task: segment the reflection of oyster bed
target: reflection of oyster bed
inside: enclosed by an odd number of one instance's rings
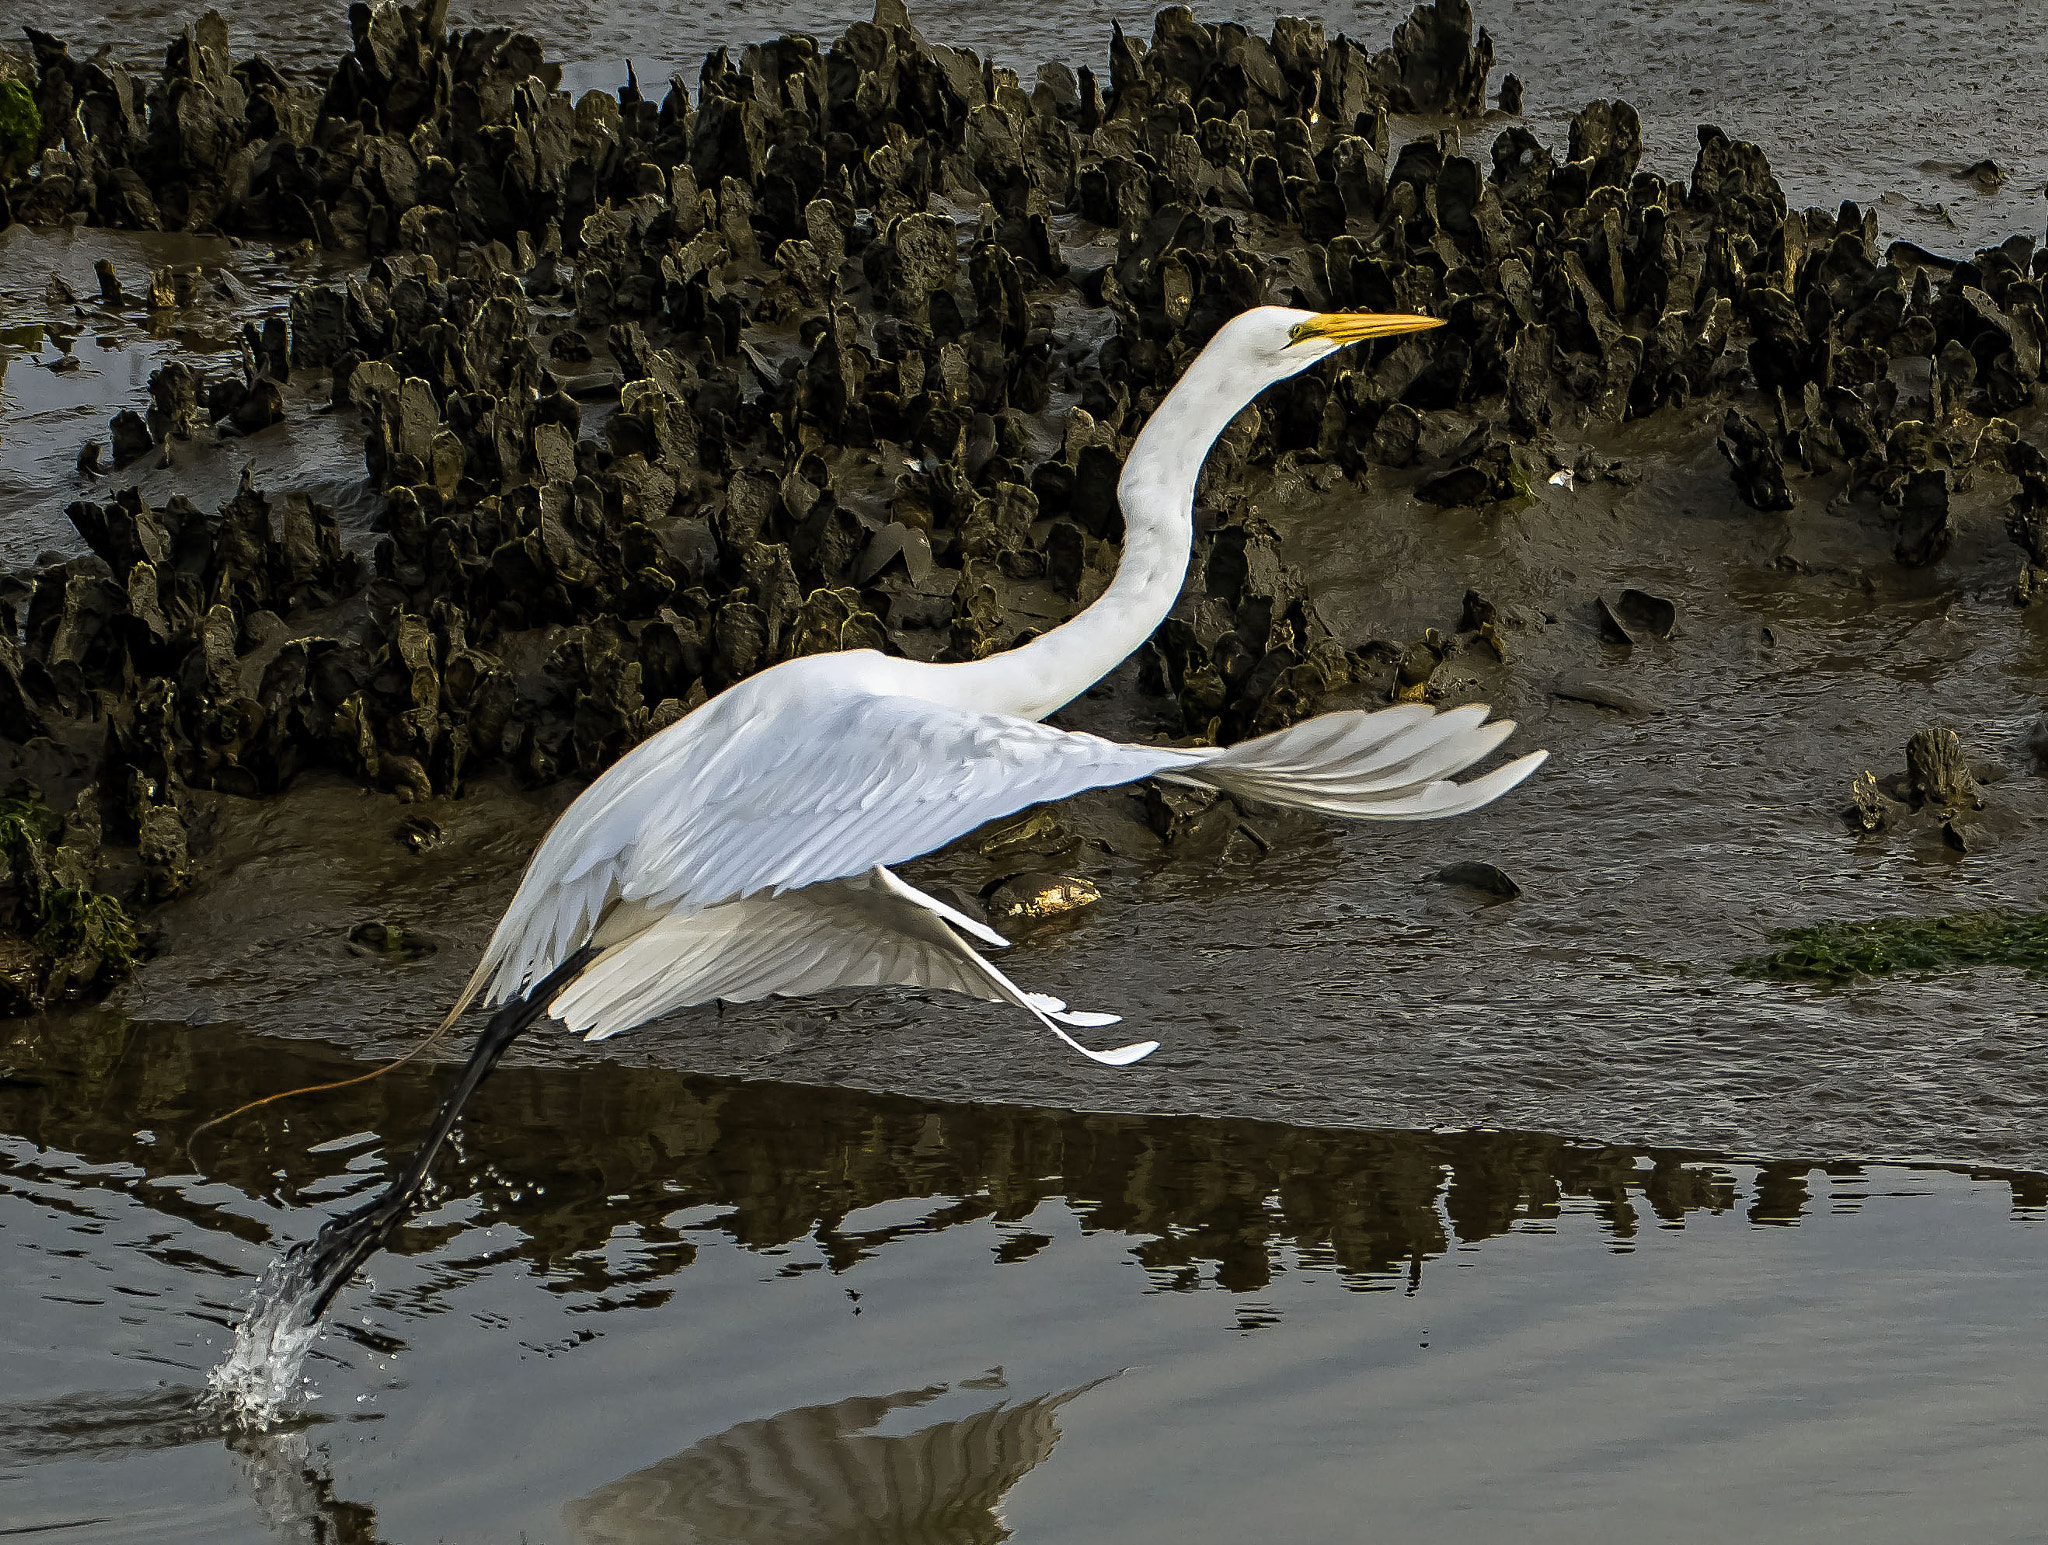
[[[562,1538],[566,1498],[598,1538],[658,1540],[718,1522],[809,1545],[812,1527],[898,1526],[922,1545],[994,1540],[989,1503],[1022,1538],[1256,1538],[1262,1521],[1293,1540],[1351,1539],[1362,1516],[1407,1540],[1507,1538],[1532,1515],[1556,1522],[1553,1538],[1633,1538],[1677,1498],[1694,1521],[1825,1518],[1874,1494],[1927,1538],[1952,1508],[2007,1508],[2037,1477],[2032,1386],[2041,1181],[1899,1170],[1730,1165],[1511,1134],[1344,1133],[1263,1124],[979,1108],[590,1064],[505,1069],[476,1105],[446,1200],[339,1327],[316,1376],[326,1422],[231,1445],[247,1496],[226,1494],[220,1448],[191,1398],[274,1225],[376,1181],[377,1127],[419,1122],[438,1082],[414,1069],[204,1137],[189,1160],[174,1136],[230,1100],[356,1070],[328,1050],[232,1029],[72,1020],[12,1033],[0,1095],[8,1263],[27,1265],[11,1322],[20,1347],[0,1424],[11,1522],[58,1525],[92,1514],[140,1539],[241,1540],[257,1528],[343,1540]],[[1132,1369],[1056,1413],[1048,1399],[998,1411],[990,1380],[927,1386],[995,1363],[1020,1398]],[[1896,1494],[1897,1443],[1921,1458],[1909,1496]],[[1747,1478],[1688,1462],[1708,1442]],[[1763,1524],[1712,1537],[1773,1538]],[[906,1508],[878,1489],[904,1480]]]
[[[1057,1200],[1089,1226],[1133,1235],[1158,1284],[1191,1286],[1209,1277],[1241,1292],[1266,1284],[1285,1252],[1313,1255],[1361,1286],[1418,1270],[1423,1259],[1555,1213],[1566,1198],[1605,1198],[1605,1226],[1625,1239],[1650,1215],[1665,1224],[1732,1205],[1732,1181],[1715,1164],[1534,1134],[1361,1132],[1194,1118],[1143,1117],[928,1102],[854,1091],[721,1079],[597,1060],[573,1069],[503,1066],[470,1108],[446,1190],[483,1193],[490,1216],[520,1231],[519,1253],[598,1294],[664,1276],[694,1258],[693,1235],[710,1228],[756,1250],[812,1238],[835,1266],[848,1267],[898,1239],[978,1219],[1018,1220]],[[179,1133],[249,1096],[347,1075],[355,1065],[309,1043],[255,1037],[237,1027],[129,1026],[100,1015],[23,1025],[8,1055],[35,1076],[0,1085],[0,1126],[98,1166],[133,1166],[148,1178],[185,1174],[186,1156],[147,1133]],[[439,1099],[442,1073],[410,1064],[367,1084],[295,1104],[288,1141],[274,1141],[275,1108],[200,1136],[195,1146],[210,1183],[263,1199],[315,1195],[334,1206],[379,1175],[347,1161],[377,1133],[417,1131]],[[181,1218],[254,1237],[235,1212],[173,1184],[153,1189],[154,1205]],[[909,1223],[841,1227],[864,1208],[921,1196],[957,1198]],[[1772,1215],[1796,1218],[1805,1200],[1804,1165],[1791,1164],[1773,1184]],[[640,1235],[636,1267],[623,1278],[605,1263],[604,1243],[622,1226]],[[1023,1260],[1051,1241],[1020,1228],[1004,1253]],[[663,1220],[698,1207],[717,1211],[681,1230]],[[2014,1180],[2032,1199],[2038,1181]]]
[[[990,1545],[1008,1537],[995,1512],[1007,1490],[1050,1454],[1059,1435],[1053,1416],[1077,1391],[989,1408],[959,1420],[939,1422],[898,1437],[868,1432],[893,1412],[915,1411],[946,1391],[939,1387],[785,1411],[771,1418],[739,1424],[567,1505],[563,1515],[577,1545],[869,1545]]]

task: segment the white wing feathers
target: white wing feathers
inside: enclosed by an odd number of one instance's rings
[[[693,912],[654,912],[625,902],[608,918],[597,942],[618,937],[553,1003],[553,1015],[590,1040],[603,1039],[684,1006],[719,1000],[743,1003],[774,995],[794,996],[852,987],[899,985],[942,989],[1025,1008],[1070,1045],[1098,1061],[1121,1066],[1150,1053],[1158,1043],[1143,1042],[1106,1052],[1091,1051],[1060,1027],[1112,1025],[1117,1016],[1068,1012],[1061,1000],[1023,991],[967,944],[962,931],[1002,948],[1003,937],[877,867],[865,875],[819,883],[780,895],[760,894]]]
[[[487,984],[491,1003],[513,998],[588,940],[604,952],[555,1003],[555,1013],[593,1038],[612,1034],[686,1004],[887,983],[942,988],[1026,1007],[1050,1027],[1114,1022],[1023,992],[968,946],[963,933],[1000,946],[1001,937],[906,885],[882,867],[932,851],[990,821],[1040,802],[1155,775],[1282,805],[1365,819],[1417,820],[1463,813],[1506,793],[1545,758],[1539,750],[1461,786],[1447,777],[1491,753],[1515,728],[1476,705],[1438,713],[1422,705],[1330,713],[1229,749],[1125,745],[1007,715],[977,713],[901,695],[749,691],[757,676],[642,744],[592,785],[542,842],[455,1012]],[[1144,1044],[1096,1057],[1133,1061],[1153,1044]]]
[[[1132,747],[1006,715],[978,714],[902,696],[834,694],[826,703],[759,701],[736,689],[630,752],[587,791],[541,843],[477,970],[476,986],[488,981],[492,1003],[514,996],[590,938],[607,909],[623,901],[666,911],[692,911],[859,874],[929,852],[1002,815],[1092,788],[1127,782],[1217,755],[1213,748]]]

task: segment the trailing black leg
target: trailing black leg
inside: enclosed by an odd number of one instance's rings
[[[456,1123],[465,1103],[518,1036],[546,1015],[551,1002],[584,968],[597,951],[586,945],[522,997],[499,1008],[484,1028],[455,1086],[441,1106],[432,1125],[401,1174],[376,1199],[327,1223],[314,1239],[294,1247],[291,1255],[304,1257],[307,1279],[314,1286],[307,1317],[310,1324],[323,1315],[335,1295],[410,1214],[426,1181],[435,1157]]]

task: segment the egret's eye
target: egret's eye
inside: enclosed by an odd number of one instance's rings
[[[1311,335],[1310,323],[1304,322],[1295,324],[1290,328],[1288,338],[1288,346],[1292,347]]]

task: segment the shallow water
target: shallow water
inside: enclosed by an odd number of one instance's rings
[[[116,472],[108,453],[110,417],[124,408],[147,412],[150,373],[175,359],[213,373],[238,369],[241,322],[284,311],[294,288],[329,275],[328,259],[281,259],[268,249],[175,233],[133,233],[95,229],[35,230],[15,225],[0,235],[0,568],[26,567],[46,551],[74,555],[84,547],[63,511],[76,499],[108,500],[114,490],[134,484],[158,505],[179,491],[203,506],[231,498],[245,467],[263,484],[304,489],[337,509],[345,531],[359,537],[368,530],[369,500],[360,427],[349,418],[309,412],[327,399],[326,383],[307,371],[287,391],[288,420],[249,437],[173,442],[169,467],[153,453]],[[171,312],[153,312],[144,304],[151,270],[166,267],[203,275],[197,304]],[[110,261],[129,301],[120,307],[101,306],[94,264]],[[104,475],[89,478],[76,470],[81,449],[92,439],[101,443]],[[67,301],[53,279],[77,298]]]
[[[196,1169],[173,1137],[218,1100],[350,1070],[332,1052],[239,1029],[125,1025],[107,1017],[70,1024],[60,1050],[9,1047],[0,1219],[8,1234],[0,1470],[5,1526],[98,1540],[985,1541],[1354,1538],[1361,1517],[1396,1538],[1560,1540],[2032,1538],[2048,1424],[2036,1397],[2048,1360],[2034,1331],[2048,1185],[2036,1176],[1785,1162],[1762,1166],[1511,1133],[1342,1132],[1258,1123],[973,1106],[621,1067],[507,1068],[474,1101],[440,1204],[345,1302],[312,1365],[314,1423],[263,1436],[222,1435],[196,1393],[272,1229],[295,1234],[372,1186],[393,1154],[375,1134],[415,1128],[436,1090],[414,1070],[200,1142]]]

